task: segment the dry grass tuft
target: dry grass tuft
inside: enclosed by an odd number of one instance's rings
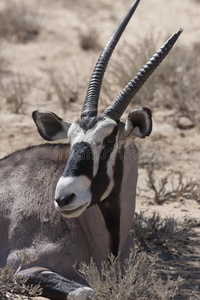
[[[18,274],[22,266],[28,265],[32,262],[38,259],[36,258],[38,257],[31,256],[26,253],[26,251],[22,251],[18,253],[20,264],[16,272],[12,267],[8,265],[0,270],[0,299],[4,300],[11,299],[12,299],[12,294],[15,299],[14,294],[17,294],[29,296],[38,296],[42,294],[42,290],[39,285],[26,285],[28,278],[24,278],[20,275]]]
[[[113,300],[117,299],[122,300],[131,300],[135,299],[140,300],[145,300],[149,299],[162,300],[173,299],[173,297],[177,292],[182,281],[178,278],[176,282],[171,282],[169,279],[165,285],[158,275],[156,275],[154,263],[149,259],[145,253],[141,253],[135,256],[132,252],[122,268],[119,261],[114,256],[110,256],[109,262],[103,262],[101,268],[101,272],[98,271],[97,267],[91,258],[90,265],[82,264],[79,269],[79,272],[89,284],[93,290],[97,299],[98,300]]]
[[[24,1],[7,0],[2,11],[0,11],[0,37],[17,42],[22,42],[24,43],[34,39],[38,36],[40,30],[39,19],[36,10],[32,5],[28,4]]]

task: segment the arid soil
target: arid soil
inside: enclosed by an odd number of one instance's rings
[[[23,2],[28,9],[25,13],[29,14],[31,21],[38,29],[38,33],[22,40],[18,40],[17,33],[11,33],[6,36],[0,36],[0,158],[22,147],[43,143],[30,116],[33,110],[49,110],[70,121],[74,120],[79,117],[89,78],[95,62],[101,50],[120,19],[131,4],[130,0],[119,0],[114,2],[110,0],[89,1],[71,0],[46,0],[24,1],[15,1],[16,6]],[[185,280],[185,291],[178,299],[200,299],[200,202],[198,186],[196,194],[185,196],[181,193],[168,198],[160,203],[155,203],[154,198],[155,194],[153,190],[148,188],[148,177],[146,168],[150,166],[154,171],[155,182],[158,188],[164,177],[172,171],[172,176],[166,186],[167,191],[173,190],[173,184],[177,187],[177,183],[180,173],[184,184],[190,181],[199,184],[200,176],[200,138],[199,133],[200,125],[195,121],[190,128],[181,129],[177,125],[180,114],[174,108],[151,107],[151,101],[149,105],[153,112],[153,131],[150,137],[144,140],[136,141],[140,150],[140,159],[136,212],[144,211],[147,216],[151,215],[154,211],[159,213],[163,218],[172,216],[185,226],[191,226],[191,235],[188,244],[181,249],[178,254],[167,250],[159,250],[160,268],[166,272],[176,280],[179,275]],[[120,42],[120,55],[123,55],[123,46],[127,44],[136,46],[146,36],[155,36],[161,45],[164,40],[180,28],[185,29],[178,42],[184,48],[199,44],[200,28],[199,24],[200,8],[200,1],[196,0],[142,0],[135,15],[130,22]],[[100,112],[109,101],[107,95],[101,95]],[[92,46],[85,50],[81,44],[86,38],[87,43],[91,37]],[[0,0],[0,11],[3,11],[9,0]],[[120,59],[115,52],[113,59]],[[105,81],[109,79],[109,69]],[[169,55],[175,55],[176,49]],[[151,161],[155,164],[152,168]],[[180,77],[184,75],[180,71]]]

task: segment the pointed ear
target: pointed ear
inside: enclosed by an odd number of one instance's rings
[[[55,140],[67,138],[67,134],[68,130],[71,125],[71,123],[65,121],[60,118],[55,114],[51,112],[34,111],[32,114],[32,117],[34,121],[41,136],[46,140],[51,141],[55,141]]]
[[[131,111],[128,116],[127,119],[125,127],[126,135],[127,136],[134,136],[142,138],[149,136],[152,130],[152,117],[151,110],[148,108],[142,108],[140,109],[136,109]]]

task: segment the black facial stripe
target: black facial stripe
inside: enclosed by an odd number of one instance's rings
[[[117,154],[115,165],[114,174],[114,180],[115,184],[111,193],[106,199],[98,204],[100,208],[105,221],[105,223],[110,235],[110,245],[111,251],[116,257],[118,254],[119,245],[120,239],[120,204],[119,197],[123,175],[123,163],[124,149],[119,149],[119,151]]]
[[[99,160],[99,167],[96,175],[93,179],[91,184],[91,188],[92,198],[91,205],[95,204],[100,201],[100,199],[106,190],[110,182],[110,180],[107,174],[107,163],[113,150],[114,146],[114,144],[108,144],[104,142],[104,147],[101,152]],[[116,124],[116,126],[111,134],[112,136],[116,137],[118,131],[118,127]]]
[[[92,150],[89,144],[89,143],[84,142],[80,142],[74,144],[71,150],[71,153],[68,161],[63,173],[63,176],[79,176],[83,175],[89,177],[87,178],[92,179],[93,173],[93,155]]]

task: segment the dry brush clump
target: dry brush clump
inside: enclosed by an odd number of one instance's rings
[[[144,252],[136,255],[132,252],[126,261],[123,268],[118,259],[111,255],[108,262],[103,262],[101,266],[101,271],[99,272],[92,258],[89,265],[81,264],[79,268],[79,272],[88,283],[93,290],[97,300],[117,300],[115,299],[124,300],[145,300],[149,299],[162,300],[173,299],[173,298],[180,286],[181,280],[179,279],[175,282],[168,280],[165,284],[155,271],[155,261],[151,261]]]
[[[116,90],[123,88],[136,74],[141,68],[149,59],[154,53],[156,48],[156,44],[155,40],[152,35],[150,35],[142,40],[139,44],[135,46],[124,43],[123,48],[119,49],[117,55],[118,55],[118,59],[111,61],[111,79],[110,84],[115,86]],[[135,95],[134,100],[134,105],[138,104],[144,106],[148,103],[152,102],[156,88],[155,83],[156,85],[155,77],[154,73],[141,88],[139,93]]]
[[[157,170],[163,167],[163,166],[167,166],[169,163],[169,159],[166,153],[165,153],[160,145],[154,143],[153,145],[149,144],[144,149],[143,143],[140,142],[142,141],[137,141],[137,147],[139,151],[139,168],[146,169],[149,167],[150,163],[153,164],[154,169]]]
[[[95,29],[89,29],[85,32],[81,32],[79,35],[79,42],[82,49],[86,51],[93,50],[99,50],[101,48],[99,44],[98,33]]]
[[[18,42],[27,42],[37,37],[40,31],[40,27],[37,9],[30,2],[24,1],[6,0],[0,13],[0,37],[13,41]]]
[[[161,218],[159,214],[154,212],[151,216],[145,216],[143,211],[138,214],[136,212],[132,228],[132,235],[134,239],[138,245],[143,247],[149,250],[152,244],[157,245],[167,245],[169,249],[170,247],[174,247],[178,248],[179,246],[182,248],[184,244],[188,244],[189,237],[190,233],[190,227],[188,228],[179,224],[177,220],[172,217]]]
[[[23,111],[25,100],[28,94],[29,94],[32,87],[33,81],[32,81],[26,77],[26,76],[19,73],[15,73],[9,72],[9,74],[4,78],[0,78],[0,95],[4,98],[5,98],[12,114],[13,113],[17,114],[19,113],[23,113]]]
[[[0,47],[0,79],[8,73],[8,63],[7,61],[3,56],[1,52],[2,48],[1,44]]]
[[[12,266],[8,265],[5,267],[0,269],[0,300],[15,299],[15,294],[28,296],[32,297],[39,296],[42,294],[42,290],[40,286],[38,285],[26,285],[28,278],[26,278],[22,277],[19,273],[22,267],[28,265],[32,262],[38,259],[37,258],[37,257],[30,255],[25,251],[20,251],[22,252],[18,252],[19,262],[19,266],[17,270],[14,270]]]
[[[200,80],[200,63],[199,54],[200,52],[197,44],[191,47],[178,46],[176,52],[175,50],[169,58],[164,65],[165,69],[158,70],[158,80],[162,83],[161,87],[163,98],[165,105],[163,105],[168,107],[176,110],[175,122],[178,118],[183,116],[190,119],[194,125],[198,125],[198,121],[200,118],[199,100],[200,94],[200,87],[198,83]]]
[[[154,192],[154,202],[158,204],[161,204],[168,200],[179,200],[182,198],[189,199],[193,199],[197,201],[200,201],[200,184],[196,181],[191,179],[189,180],[185,178],[184,177],[183,173],[179,171],[173,171],[173,170],[168,173],[160,179],[156,180],[154,164],[153,163],[148,165],[147,170],[148,179],[147,180],[147,184],[148,188]]]
[[[67,74],[66,76],[54,69],[43,69],[43,71],[47,74],[49,78],[50,87],[51,88],[46,91],[47,95],[47,98],[49,101],[54,93],[57,96],[61,106],[61,107],[65,113],[72,103],[77,103],[79,100],[83,89],[86,85],[86,81],[81,78],[75,65],[74,64],[72,69],[71,67],[70,70]],[[53,87],[53,92],[52,90]]]
[[[191,300],[198,299],[199,283],[199,270],[198,266],[199,258],[199,247],[198,234],[195,229],[199,226],[198,220],[190,219],[185,219],[180,222],[172,217],[162,218],[159,214],[154,212],[153,214],[149,216],[144,214],[144,212],[141,212],[136,215],[133,223],[132,236],[135,242],[137,252],[145,252],[149,258],[156,258],[155,269],[156,273],[159,274],[164,282],[168,282],[169,278],[173,281],[180,283],[180,288],[172,299],[186,299]]]

